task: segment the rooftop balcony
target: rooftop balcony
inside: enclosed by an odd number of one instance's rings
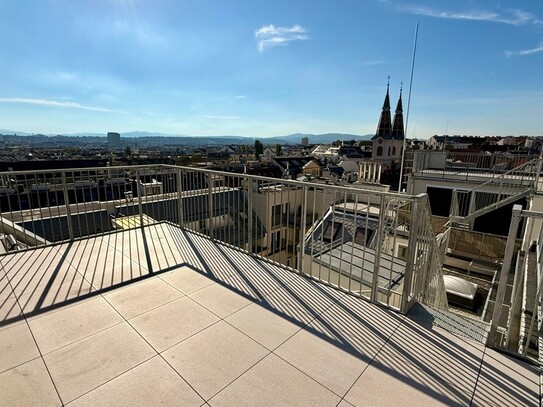
[[[302,256],[287,266],[263,249],[267,240],[266,217],[260,215],[258,182],[285,182],[248,176],[236,184],[223,175],[229,190],[236,189],[236,194],[221,194],[215,189],[171,188],[165,183],[161,195],[136,196],[133,203],[120,199],[73,202],[67,183],[61,183],[65,201],[48,206],[20,207],[2,211],[3,232],[16,237],[13,249],[0,257],[0,399],[3,405],[213,405],[318,405],[343,406],[416,404],[421,405],[540,405],[539,369],[485,347],[481,342],[445,330],[439,316],[452,319],[443,306],[436,281],[440,274],[434,261],[439,254],[435,238],[426,233],[425,199],[288,182],[289,188],[299,188],[306,198],[318,188],[330,188],[333,193],[302,200],[302,220],[319,199],[335,196],[313,228],[298,230],[300,237],[290,251]],[[357,267],[344,267],[350,258],[341,246],[362,248],[356,254]],[[95,211],[110,210],[111,218],[84,217],[83,205]],[[387,248],[408,239],[407,262],[396,252]],[[326,239],[340,265],[324,262]],[[179,187],[189,169],[173,168],[178,177],[170,181]],[[390,289],[390,263],[396,275],[403,274],[402,282]],[[23,227],[15,216],[25,215],[32,210],[31,226]],[[225,224],[218,221],[225,216],[238,222],[225,233]],[[352,227],[366,223],[366,227],[363,239]],[[218,211],[220,201],[236,211]],[[335,225],[347,217],[352,220],[341,229]],[[317,269],[310,259],[320,257]],[[380,253],[388,259],[380,264]],[[59,233],[47,233],[52,226]],[[368,273],[358,280],[357,273]]]

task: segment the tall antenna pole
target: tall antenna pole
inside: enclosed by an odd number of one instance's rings
[[[409,117],[410,105],[412,89],[415,60],[417,44],[418,34],[418,28],[419,24],[417,22],[415,31],[413,53],[412,58],[412,62],[409,87],[408,102],[406,116],[406,120],[404,134],[401,163],[399,184],[398,188],[398,192],[401,192],[401,190],[403,179],[404,165],[406,145],[407,135],[407,129]]]

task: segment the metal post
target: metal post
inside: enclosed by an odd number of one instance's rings
[[[305,225],[307,214],[307,202],[308,194],[307,185],[303,185],[303,191],[304,197],[301,206],[302,206],[300,222],[300,242],[299,247],[298,266],[298,270],[301,274],[303,271],[303,258],[305,254]]]
[[[180,228],[184,228],[184,218],[183,195],[183,171],[182,169],[178,169],[177,174],[177,184],[178,206],[178,223]]]
[[[534,188],[537,193],[540,189],[539,185],[540,185],[541,172],[542,170],[543,158],[540,157],[538,160],[536,168],[535,180],[535,184]]]
[[[67,222],[69,237],[70,241],[74,241],[74,234],[72,221],[70,204],[69,199],[68,192],[67,188],[66,173],[64,170],[62,173],[62,180],[63,192],[66,210]]]
[[[208,172],[207,176],[208,180],[208,211],[209,215],[208,224],[208,234],[210,238],[215,238],[212,220],[214,216],[213,207],[213,184],[212,186],[213,181],[212,174]]]
[[[497,331],[500,320],[505,294],[508,279],[513,257],[517,232],[518,230],[522,209],[521,205],[515,205],[513,208],[511,221],[504,258],[501,270],[492,318],[490,330],[487,340],[487,347],[496,347]]]
[[[378,283],[380,272],[380,264],[381,254],[384,237],[384,227],[386,220],[386,204],[385,197],[383,194],[380,199],[379,221],[378,225],[377,238],[377,244],[375,250],[374,266],[372,283],[371,300],[374,303],[378,301],[377,293],[378,289]]]
[[[142,196],[141,187],[141,180],[139,175],[139,171],[140,170],[136,169],[136,188],[138,195],[138,204],[139,212],[140,224],[140,228],[143,228],[144,224],[143,217]]]
[[[452,193],[452,197],[451,201],[450,210],[449,209],[450,216],[455,216],[453,217],[459,216],[459,208],[458,191],[457,189],[453,189]]]
[[[532,310],[532,314],[530,323],[527,336],[526,337],[526,343],[523,349],[522,354],[525,356],[529,347],[532,334],[534,326],[536,319],[540,317],[537,312],[540,305],[541,298],[541,294],[543,283],[543,272],[539,277],[536,295],[533,308]]]
[[[409,228],[408,251],[406,261],[406,265],[402,298],[402,302],[400,312],[407,313],[407,307],[410,299],[411,289],[413,278],[417,246],[418,223],[420,222],[419,215],[419,200],[415,199],[412,203],[411,223]]]
[[[247,246],[247,250],[252,253],[253,251],[253,201],[252,203],[253,197],[253,186],[252,184],[253,180],[247,177],[245,179],[245,183],[247,187],[247,194],[248,208],[247,219],[248,225]]]
[[[505,340],[505,348],[508,349],[513,346],[512,342],[512,329],[513,321],[516,320],[516,323],[520,324],[519,317],[520,311],[519,304],[521,289],[524,279],[524,269],[523,264],[519,264],[520,256],[518,256],[516,265],[512,293],[511,298],[511,305],[509,310],[508,319],[508,327]],[[516,339],[518,339],[518,332],[516,332]]]

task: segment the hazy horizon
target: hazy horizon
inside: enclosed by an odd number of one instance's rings
[[[393,111],[403,82],[404,110],[406,114],[415,24],[420,27],[407,138],[426,139],[436,134],[541,136],[540,112],[543,96],[540,68],[543,64],[543,3],[524,0],[495,3],[479,0],[443,1],[438,3],[428,0],[375,0],[338,2],[326,1],[234,3],[215,0],[193,1],[100,0],[89,2],[21,0],[0,2],[0,32],[5,39],[0,46],[2,52],[0,86],[0,127],[16,131],[52,134],[128,132],[143,128],[155,132],[189,136],[238,135],[261,138],[298,133],[311,134],[340,133],[363,135],[375,133],[389,74],[391,103]]]

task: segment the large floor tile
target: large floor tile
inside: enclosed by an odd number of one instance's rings
[[[62,256],[55,247],[50,246],[48,247],[40,248],[27,251],[10,254],[3,257],[1,262],[2,268],[10,280],[17,282],[23,278],[27,273],[28,270],[41,271],[48,269],[51,265],[63,257]]]
[[[88,281],[82,278],[79,274],[75,274],[69,279],[65,279],[63,284],[39,290],[34,290],[33,292],[19,296],[19,303],[26,317],[31,317],[61,306],[70,306],[88,297],[87,295],[91,292],[92,286]]]
[[[65,255],[66,261],[68,261],[74,268],[79,269],[79,266],[88,262],[90,257],[95,257],[103,251],[101,245],[102,243],[100,238],[88,238],[90,239],[79,240],[74,242],[63,249],[66,253]]]
[[[15,406],[28,407],[38,407],[61,406],[61,403],[45,367],[42,358],[38,358],[0,374],[0,404],[4,406],[17,407]]]
[[[91,300],[63,309],[29,320],[29,325],[33,333],[37,343],[42,353],[45,354],[112,326],[120,323],[123,319],[102,297],[98,297]]]
[[[180,264],[189,264],[199,270],[204,270],[202,263],[203,258],[200,255],[197,250],[194,250],[194,240],[189,241],[190,234],[187,232],[173,225],[167,224],[163,226],[168,229],[169,237],[169,241],[171,245],[175,245],[181,257]]]
[[[147,228],[145,230],[148,248],[150,260],[152,265],[153,271],[157,272],[175,267],[183,263],[184,261],[183,257],[175,244],[172,240],[167,227],[161,228],[159,224],[156,228]]]
[[[5,274],[0,268],[0,301],[9,297],[13,295],[13,291],[10,284],[9,283],[9,279]]]
[[[220,280],[224,281],[226,277],[238,271],[238,267],[226,258],[223,250],[221,250],[220,245],[215,242],[193,234],[185,234],[185,240],[187,247],[192,247],[197,252],[195,253],[200,264],[200,269],[205,273],[211,275]]]
[[[134,327],[157,351],[161,352],[216,322],[218,318],[210,312],[187,297],[183,297],[132,319],[130,322]]]
[[[399,369],[419,371],[441,380],[452,384],[463,393],[472,391],[478,376],[484,349],[483,345],[451,334],[439,328],[430,328],[418,324],[406,318],[391,337],[378,356],[379,360],[384,364],[391,363]]]
[[[274,351],[275,353],[311,377],[337,394],[343,396],[354,383],[371,360],[371,356],[360,354],[352,353],[348,338],[345,338],[346,343],[336,342],[325,336],[303,329]]]
[[[262,306],[256,302],[226,318],[228,322],[270,350],[274,349],[303,327],[312,320],[311,316],[303,311],[284,313],[277,310]]]
[[[149,275],[149,271],[139,263],[133,261],[129,258],[119,255],[111,257],[106,257],[93,261],[85,266],[84,271],[78,270],[83,274],[84,278],[92,284],[94,291],[101,291],[108,288],[132,281],[143,276]]]
[[[267,350],[225,322],[219,322],[164,352],[163,356],[198,393],[207,400],[252,366],[267,354]]]
[[[132,406],[200,406],[205,402],[160,356],[156,356],[88,393],[69,404],[70,407],[92,407],[99,406],[103,407]]]
[[[0,372],[10,369],[15,366],[22,364],[30,360],[40,356],[39,352],[29,329],[26,323],[20,323],[11,325],[0,331]]]
[[[355,297],[348,296],[341,299],[277,349],[275,353],[282,357],[319,382],[338,394],[343,396],[381,348],[402,320],[402,317]]]
[[[159,277],[166,282],[184,293],[189,294],[193,292],[206,287],[215,283],[215,281],[208,277],[188,267],[181,267],[166,273],[160,274]]]
[[[217,277],[226,285],[257,299],[261,298],[266,294],[286,286],[286,284],[292,280],[294,274],[284,270],[280,271],[278,267],[265,262],[255,257],[239,251],[217,244],[216,247],[222,257],[220,260],[230,272]]]
[[[372,363],[365,371],[345,397],[345,400],[354,406],[359,407],[365,406],[372,407],[406,406],[410,405],[423,406],[469,406],[471,393],[458,389],[455,385],[441,380],[413,367],[396,366],[393,361],[382,362],[378,360]]]
[[[473,406],[501,405],[504,406],[540,406],[539,372],[537,368],[526,363],[499,353],[490,349],[486,349],[473,400]]]
[[[214,397],[208,402],[212,407],[221,406],[249,406],[253,407],[262,406],[335,406],[339,403],[340,398],[275,355],[271,354]]]
[[[132,318],[152,309],[181,297],[183,294],[160,279],[154,277],[116,290],[104,296],[110,304],[121,314],[127,319]]]
[[[21,319],[23,314],[15,296],[13,296],[0,300],[0,326],[3,326],[12,323]]]
[[[100,238],[100,243],[102,246],[104,251],[108,253],[109,257],[118,256],[122,256],[130,259],[134,262],[139,264],[144,269],[148,269],[146,248],[144,240],[140,230],[132,230],[119,233],[110,234]]]
[[[330,307],[340,299],[344,297],[345,293],[339,291],[307,278],[299,276],[288,283],[283,287],[269,294],[265,294],[264,302],[269,306],[278,309],[296,309],[300,308],[310,315],[315,316],[320,314]]]
[[[43,263],[30,265],[21,269],[16,271],[12,271],[13,276],[8,276],[14,292],[17,296],[27,295],[46,289],[53,289],[63,284],[68,281],[73,281],[78,275],[75,268],[70,265],[67,261],[63,259],[61,254],[55,251],[51,250],[50,255],[45,258]]]
[[[203,306],[215,314],[222,318],[224,318],[252,303],[251,300],[230,289],[220,285],[215,284],[190,294],[190,297]]]
[[[157,354],[127,323],[123,323],[77,342],[59,349],[44,356],[45,361],[63,402],[67,403],[143,362]]]

